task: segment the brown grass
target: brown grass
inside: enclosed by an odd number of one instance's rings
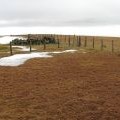
[[[58,55],[52,58],[42,59],[37,58],[27,61],[25,64],[18,67],[0,67],[0,120],[119,120],[120,118],[120,59],[119,55],[115,54],[94,52],[90,52],[85,54],[78,52],[79,53],[71,54],[69,53]]]

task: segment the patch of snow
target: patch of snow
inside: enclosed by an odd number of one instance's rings
[[[49,58],[54,56],[50,55],[52,53],[56,54],[69,52],[71,52],[69,53],[74,52],[78,50],[64,50],[66,51],[56,52],[35,52],[27,54],[18,54],[7,57],[4,57],[0,59],[0,66],[18,66],[25,63],[27,60],[34,58]]]
[[[52,53],[58,54],[61,53],[69,53],[67,52],[72,53],[73,53],[77,51],[78,50],[67,50],[63,51],[51,52]]]
[[[58,54],[63,53],[62,51],[60,52],[61,51],[58,51],[54,52],[50,52],[54,54]]]
[[[73,53],[77,51],[78,50],[66,50],[62,52],[68,52]]]
[[[4,37],[0,37],[0,44],[9,44],[10,43],[10,41],[14,40],[14,39],[16,39],[16,38],[20,38],[20,37],[4,36]],[[21,37],[22,38],[22,37]]]
[[[37,53],[23,54],[18,54],[7,57],[1,58],[0,61],[0,66],[18,66],[22,64],[25,64],[23,63],[30,59],[39,57],[40,58],[48,58],[53,56],[47,54],[49,53],[46,52],[40,52],[42,53]]]

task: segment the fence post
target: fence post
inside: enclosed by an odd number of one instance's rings
[[[41,34],[40,38],[42,41],[43,37],[42,34]]]
[[[30,52],[32,52],[32,44],[30,39]]]
[[[87,37],[86,35],[85,46],[86,48],[87,46],[87,41],[88,43],[87,38]]]
[[[79,36],[77,36],[77,46],[79,46]]]
[[[112,39],[112,52],[114,52],[114,41]]]
[[[44,38],[44,50],[46,50],[46,40]]]
[[[103,49],[103,40],[101,38],[101,52]]]
[[[93,50],[95,47],[95,38],[93,36]]]
[[[65,47],[67,44],[67,35],[65,35]]]
[[[60,48],[60,42],[58,38],[58,48]]]
[[[81,45],[81,38],[82,37],[78,36],[78,47],[82,46]]]
[[[30,48],[30,52],[32,52],[31,40],[30,39],[30,34],[28,34],[28,40]]]
[[[68,44],[70,48],[71,41],[70,43],[70,39],[71,40],[69,35]]]
[[[85,40],[84,47],[87,47],[87,37],[85,37]]]
[[[56,40],[56,34],[53,34],[54,39]]]
[[[10,55],[13,55],[12,48],[12,42],[10,42]]]

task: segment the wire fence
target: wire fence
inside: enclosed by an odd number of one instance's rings
[[[29,48],[29,52],[38,51],[50,51],[57,50],[74,49],[79,49],[79,48],[91,50],[107,51],[116,52],[120,52],[120,38],[110,37],[104,37],[86,36],[68,35],[62,35],[50,34],[44,35],[46,34],[34,35],[30,35],[30,34],[26,36],[26,40],[22,40],[16,39],[18,40],[12,40],[14,41],[10,42],[10,53],[11,55],[15,52],[12,46],[14,45],[27,46]]]

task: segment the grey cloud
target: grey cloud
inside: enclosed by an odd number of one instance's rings
[[[0,3],[0,27],[17,26],[82,26],[101,25],[107,25],[120,24],[120,17],[119,13],[120,9],[120,1],[118,0],[70,0],[1,0]]]

